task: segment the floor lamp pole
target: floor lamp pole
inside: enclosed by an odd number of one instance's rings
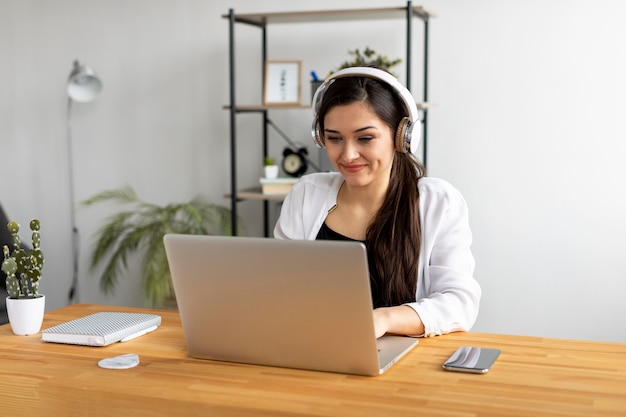
[[[77,297],[78,285],[79,234],[76,222],[75,209],[74,186],[73,159],[72,145],[71,126],[72,99],[68,97],[67,106],[67,111],[66,126],[68,165],[69,191],[70,213],[70,220],[72,232],[71,238],[72,248],[72,264],[73,268],[72,273],[72,280],[70,290],[68,296],[69,300],[69,304],[72,304]]]
[[[79,232],[76,223],[75,209],[73,161],[71,125],[72,107],[74,101],[86,103],[94,100],[100,92],[102,87],[102,83],[91,68],[75,59],[67,84],[67,92],[68,96],[66,125],[68,163],[69,188],[70,208],[72,235],[72,259],[73,267],[72,284],[69,293],[69,302],[70,304],[77,299],[77,295],[79,280],[78,274],[79,252]]]

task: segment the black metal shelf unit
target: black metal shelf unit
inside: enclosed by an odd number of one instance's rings
[[[423,90],[423,103],[418,106],[422,109],[423,119],[423,153],[422,160],[425,166],[427,162],[427,135],[428,85],[428,43],[429,19],[436,15],[421,6],[412,6],[412,1],[407,1],[406,7],[393,7],[362,9],[309,11],[276,13],[236,14],[234,10],[229,8],[229,14],[221,16],[229,21],[229,92],[230,102],[228,107],[230,119],[230,177],[231,183],[229,196],[231,201],[232,219],[232,235],[237,235],[238,212],[237,207],[239,200],[250,199],[250,193],[239,193],[237,178],[237,142],[236,119],[239,113],[257,113],[263,116],[263,127],[262,142],[264,156],[268,155],[268,108],[263,106],[238,106],[236,101],[235,58],[235,28],[237,23],[248,25],[259,28],[261,32],[261,66],[264,80],[265,63],[267,59],[267,26],[271,24],[288,24],[360,20],[376,20],[398,18],[406,18],[406,87],[411,90],[411,69],[413,18],[418,18],[422,20],[424,25]],[[253,199],[263,200],[264,228],[264,235],[269,237],[270,229],[268,216],[269,210],[268,199],[256,195]]]

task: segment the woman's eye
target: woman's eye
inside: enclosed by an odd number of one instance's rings
[[[361,136],[363,137],[359,137],[359,141],[364,142],[368,142],[374,139],[374,137],[372,136]]]
[[[328,136],[324,139],[330,142],[335,143],[339,142],[341,139],[340,137],[334,136]]]

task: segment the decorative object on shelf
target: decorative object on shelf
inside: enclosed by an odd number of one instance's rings
[[[356,67],[366,67],[373,66],[385,70],[393,75],[397,78],[397,74],[392,73],[392,69],[402,62],[402,58],[392,59],[385,55],[379,54],[374,50],[366,46],[362,53],[360,49],[349,50],[348,52],[353,58],[345,61],[335,70],[329,73],[326,77],[327,80],[333,73],[347,68]],[[313,99],[318,88],[323,84],[325,80],[319,80],[314,72],[312,72],[311,91],[311,100]]]
[[[375,66],[381,69],[383,69],[391,73],[396,77],[398,76],[391,72],[391,69],[403,62],[401,58],[391,59],[385,55],[379,54],[371,48],[367,47],[361,52],[359,49],[349,50],[348,54],[353,56],[353,58],[342,63],[337,70],[344,69],[350,67]]]
[[[39,282],[42,276],[42,270],[44,263],[44,256],[41,250],[40,221],[34,218],[30,223],[30,228],[32,232],[32,249],[28,250],[22,249],[19,234],[20,225],[13,221],[8,223],[7,228],[12,237],[13,245],[12,254],[6,244],[3,248],[4,259],[2,263],[1,269],[6,275],[6,286],[8,294],[6,302],[8,317],[13,333],[17,335],[29,335],[38,333],[42,325],[45,306],[45,296],[39,293]]]
[[[270,119],[266,117],[266,123],[270,126],[289,144],[291,148],[291,152],[294,152],[293,149],[304,149],[300,154],[303,159],[304,159],[307,166],[318,171],[321,171],[318,165],[308,157],[308,151],[301,144],[297,143],[292,140]],[[287,152],[288,152],[286,148],[283,152],[283,156]]]
[[[104,263],[104,269],[100,277],[100,287],[106,293],[113,292],[127,265],[127,258],[134,254],[139,254],[142,264],[142,293],[147,304],[151,306],[163,306],[174,301],[174,292],[169,268],[163,243],[163,236],[168,233],[207,235],[231,235],[231,210],[208,202],[204,197],[199,196],[186,203],[174,203],[162,206],[140,200],[133,189],[128,186],[115,190],[104,191],[91,197],[83,202],[83,206],[91,206],[98,203],[119,203],[129,205],[130,209],[120,212],[109,217],[97,232],[95,245],[91,254],[90,265],[92,270]],[[239,218],[238,234],[242,234],[246,231]]]
[[[298,178],[292,177],[288,177],[286,178],[261,178],[260,181],[262,189],[262,193],[268,195],[283,195],[287,194],[298,180]]]
[[[316,72],[314,71],[310,71],[311,77],[311,102],[313,98],[316,91],[324,82],[324,80],[320,80]]]
[[[278,177],[279,170],[279,166],[275,164],[275,159],[267,156],[264,159],[264,177],[270,179]]]
[[[283,150],[283,158],[282,165],[283,169],[287,175],[294,177],[299,177],[305,173],[308,167],[307,163],[308,159],[307,157],[308,153],[307,148],[303,147],[299,148],[294,151],[292,148],[288,147]]]
[[[68,98],[67,105],[66,132],[67,141],[69,184],[70,213],[72,232],[72,251],[73,271],[71,289],[68,297],[71,304],[73,302],[78,291],[79,232],[76,224],[75,215],[74,186],[73,162],[71,126],[72,105],[74,101],[81,103],[87,103],[96,99],[102,88],[102,82],[96,74],[94,70],[77,60],[75,60],[67,82],[67,94]]]
[[[324,81],[325,80],[312,80],[311,83],[311,103],[315,94],[315,93],[320,86],[323,85]]]
[[[279,105],[297,105],[301,103],[301,61],[267,61],[265,65],[264,105],[268,106]]]

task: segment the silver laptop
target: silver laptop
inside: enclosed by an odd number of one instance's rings
[[[375,339],[367,260],[365,246],[359,242],[282,240],[265,238],[185,235],[170,234],[163,237],[189,355],[198,358],[263,365],[364,375],[379,375],[419,343],[417,338],[388,335]]]

